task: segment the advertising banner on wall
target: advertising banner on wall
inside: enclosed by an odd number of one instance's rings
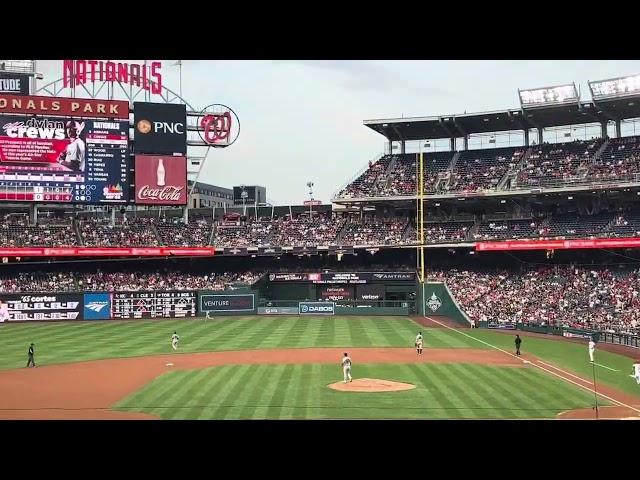
[[[55,116],[72,117],[116,119],[129,120],[129,102],[118,100],[104,100],[80,98],[70,98],[43,96],[24,96],[5,94],[0,93],[0,114],[55,115]]]
[[[96,320],[111,319],[111,309],[112,299],[110,293],[84,293],[84,320]]]
[[[200,312],[251,312],[255,310],[255,296],[252,294],[200,294]]]
[[[29,95],[30,91],[30,79],[29,75],[12,72],[0,72],[0,94],[5,94],[23,96]]]
[[[385,300],[385,285],[357,285],[357,300],[362,301],[381,301]]]
[[[301,315],[334,315],[335,311],[335,303],[331,302],[299,302],[298,313]]]
[[[82,314],[83,298],[81,293],[58,293],[56,294],[26,293],[24,294],[0,294],[0,312],[6,312],[4,315],[0,314],[7,322],[18,321],[36,321],[59,320],[79,320],[83,318]]]
[[[346,285],[326,285],[319,288],[318,293],[318,300],[333,301],[354,300],[354,287]]]
[[[163,292],[116,292],[112,294],[112,318],[183,318],[196,316],[197,302],[197,291],[165,291]]]
[[[490,329],[496,329],[515,330],[517,329],[516,323],[512,322],[489,322],[486,326]]]
[[[134,153],[145,154],[174,155],[186,155],[187,150],[186,105],[182,104],[152,103],[134,102],[134,124],[135,128],[134,141]]]
[[[70,202],[79,203],[127,203],[129,196],[128,178],[129,162],[129,122],[88,120],[74,120],[70,118],[13,116],[0,116],[0,201]]]
[[[258,307],[257,312],[258,314],[263,315],[261,314],[268,315],[298,315],[298,307]]]
[[[332,273],[273,273],[268,276],[270,282],[310,282],[316,284],[364,284],[372,282],[405,281],[415,281],[415,273],[411,272],[336,272]]]
[[[185,205],[187,201],[187,170],[186,157],[179,157],[148,155],[135,155],[135,203],[146,205]]]

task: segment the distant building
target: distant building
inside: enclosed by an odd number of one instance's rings
[[[189,208],[205,208],[229,206],[233,205],[233,190],[231,189],[200,182],[197,182],[189,198]],[[193,182],[189,180],[188,187],[189,191],[191,191]]]

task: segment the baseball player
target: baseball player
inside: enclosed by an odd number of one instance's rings
[[[36,367],[35,361],[34,358],[34,348],[35,344],[31,343],[28,350],[28,361],[26,366],[27,368],[32,367]]]
[[[178,337],[177,332],[174,331],[174,333],[171,338],[171,344],[173,349],[176,350],[177,350],[179,339],[179,335]]]
[[[417,354],[421,355],[423,352],[422,353],[423,345],[423,337],[421,333],[420,331],[416,337],[415,344],[415,346]]]
[[[640,360],[638,360],[634,362],[633,367],[634,373],[633,375],[636,380],[637,384],[640,385]]]
[[[343,369],[344,383],[351,382],[352,382],[351,369],[352,362],[350,358],[347,353],[344,353],[344,356],[341,364]]]
[[[588,347],[589,355],[591,363],[594,363],[594,359],[595,345],[596,345],[592,337],[589,341]]]

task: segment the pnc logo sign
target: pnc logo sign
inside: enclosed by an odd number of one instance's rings
[[[171,122],[151,121],[144,119],[137,122],[136,127],[137,131],[143,134],[155,133],[166,134],[183,135],[185,132],[185,124],[181,122]]]

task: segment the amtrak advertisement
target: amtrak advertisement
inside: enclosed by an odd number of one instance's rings
[[[107,293],[86,293],[84,296],[84,320],[105,320],[111,318],[111,294]]]

